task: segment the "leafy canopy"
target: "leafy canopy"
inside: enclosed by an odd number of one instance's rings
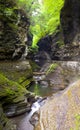
[[[26,10],[27,14],[30,19],[31,24],[30,26],[30,30],[33,36],[32,46],[33,48],[37,47],[37,42],[38,42],[40,38],[44,37],[45,35],[49,35],[59,30],[57,29],[60,24],[60,13],[62,6],[63,8],[64,0],[15,0],[18,1],[18,6],[24,8],[22,9]]]
[[[58,31],[57,28],[60,24],[60,13],[62,6],[63,8],[64,0],[56,0],[58,1],[54,0],[42,0],[42,1],[41,3],[37,3],[39,4],[36,10],[36,12],[34,16],[33,14],[31,19],[32,23],[30,27],[30,29],[33,35],[33,40],[32,47],[36,47],[38,40],[46,35],[48,35],[54,33],[56,31]]]
[[[32,46],[34,49],[37,45],[37,41],[38,42],[40,38],[44,37],[45,35],[49,35],[59,30],[58,29],[57,27],[60,25],[60,11],[63,6],[64,2],[64,0],[13,0],[15,1],[11,0],[5,0],[5,2],[6,8],[3,3],[2,1],[2,5],[1,3],[0,8],[1,6],[0,11],[1,16],[0,14],[0,16],[1,18],[3,14],[9,21],[12,21],[17,22],[13,20],[16,19],[17,15],[16,16],[15,10],[21,8],[25,11],[26,11],[28,18],[29,16],[30,22],[30,32],[31,32],[33,36]],[[12,4],[12,7],[8,7],[8,6],[9,2],[11,6]]]

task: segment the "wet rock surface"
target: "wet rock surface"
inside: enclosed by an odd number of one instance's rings
[[[63,61],[61,62],[56,62],[58,66],[54,69],[53,70],[53,71],[49,73],[46,77],[46,80],[49,81],[51,87],[53,87],[53,89],[57,91],[57,90],[61,90],[65,89],[68,85],[78,79],[80,75],[80,66],[79,62],[73,61],[72,62],[70,61],[66,62],[68,61]]]
[[[42,67],[40,71],[40,68],[38,72],[33,72],[33,77],[34,81],[36,81],[40,84],[47,89],[48,89],[48,87],[52,88],[52,93],[61,91],[67,87],[68,87],[68,85],[79,79],[80,73],[80,63],[76,61],[75,62],[73,61],[53,61],[54,62],[45,63]],[[9,90],[9,94],[13,92],[13,89],[15,93],[16,91],[17,96],[15,95],[8,95],[8,92],[4,89],[0,88],[3,89],[0,91],[5,90],[3,91],[4,93],[4,95],[0,95],[1,101],[6,95],[6,97],[3,103],[3,107],[6,114],[9,117],[13,117],[15,118],[12,120],[16,120],[17,122],[13,121],[15,122],[12,124],[17,124],[17,128],[19,128],[19,130],[26,130],[26,128],[28,126],[31,130],[33,130],[33,126],[37,125],[39,122],[39,117],[38,113],[34,113],[31,118],[31,110],[32,104],[34,104],[38,99],[38,97],[36,97],[28,92],[29,93],[24,93],[26,92],[24,89],[22,93],[21,90],[22,92],[21,88],[20,94],[21,94],[21,92],[23,96],[19,96],[17,89],[14,82],[13,84],[15,87],[11,87],[13,88],[12,92],[9,88]],[[26,76],[27,78],[27,73],[28,69],[31,69],[29,62],[25,61],[22,61],[18,62],[14,62],[14,64],[10,63],[10,64],[5,63],[5,65],[4,67],[4,62],[0,65],[0,69],[1,73],[5,74],[6,75],[7,83],[8,87],[9,87],[9,83],[13,80],[20,84],[20,82],[18,82],[20,77],[24,72],[26,72]],[[17,72],[17,77],[11,76],[16,72]],[[14,116],[18,115],[19,117],[15,117]],[[26,120],[27,122],[27,126],[25,124],[26,124]],[[47,95],[49,96],[53,95],[51,94],[52,95]],[[7,74],[11,73],[10,74],[10,75]],[[20,74],[19,77],[18,74],[19,74]],[[23,116],[21,115],[22,113],[23,115]],[[20,121],[21,123],[21,124],[19,123]],[[28,75],[29,76],[32,74]],[[4,88],[6,87],[5,85]],[[4,104],[7,103],[9,104]],[[30,118],[30,123],[29,121]],[[12,73],[11,71],[12,69]],[[24,81],[23,79],[22,81]],[[1,86],[1,82],[0,84]],[[19,116],[20,114],[21,116]],[[5,67],[6,66],[6,69]],[[41,108],[42,110],[42,107]],[[25,113],[26,112],[28,113]],[[24,113],[26,114],[23,114]],[[25,126],[25,129],[24,127]]]
[[[32,70],[30,65],[28,61],[22,61],[14,62],[8,61],[4,61],[2,62],[1,60],[0,65],[0,101],[3,107],[4,112],[7,117],[12,117],[20,115],[25,113],[25,112],[29,113],[31,109],[31,106],[33,102],[34,99],[34,101],[36,100],[34,95],[29,92],[26,90],[26,86],[31,82],[32,74]]]
[[[33,79],[34,77],[35,82],[38,82],[36,83],[42,86],[42,87],[46,87],[46,89],[49,87],[51,87],[51,91],[53,92],[57,92],[64,89],[71,83],[78,79],[79,79],[80,73],[80,63],[77,61],[52,61],[54,62],[45,63],[41,68],[39,72],[34,72],[33,75],[34,73]]]
[[[38,115],[39,111],[39,108],[45,103],[46,99],[47,98],[35,97],[36,101],[32,104],[31,109],[32,110],[28,113],[23,114],[16,117],[10,118],[14,125],[15,123],[18,129],[19,130],[27,130],[25,129],[33,130],[36,123],[37,125],[39,118],[39,113]]]
[[[75,61],[80,61],[80,18],[79,20],[80,14],[80,0],[65,0],[65,4],[61,11],[61,24],[58,30],[60,31],[56,33],[49,36],[45,36],[45,37],[39,40],[38,44],[39,48],[37,53],[33,55],[30,51],[30,56],[27,57],[33,59],[41,68],[33,70],[39,70],[39,73],[33,74],[32,70],[30,63],[26,59],[28,52],[28,45],[32,42],[32,37],[29,39],[28,33],[29,23],[27,16],[23,10],[17,8],[17,4],[14,1],[11,0],[3,2],[5,1],[0,2],[2,8],[0,8],[1,15],[0,16],[0,60],[8,59],[14,62],[5,61],[0,63],[0,101],[4,109],[0,106],[0,130],[15,130],[19,127],[19,130],[26,130],[26,128],[32,130],[33,126],[37,125],[36,130],[54,130],[59,130],[80,129],[79,124],[80,117],[79,113],[80,103],[80,95],[79,91],[80,85],[80,80],[70,86],[67,90],[65,88],[80,78],[80,63]],[[34,95],[31,95],[26,89],[30,84],[33,80],[36,84],[40,84],[44,90],[48,90],[49,86],[52,92],[46,96],[51,96],[54,92],[63,91],[50,98],[46,103],[40,110],[40,125],[38,125],[39,117],[38,113],[34,113],[31,118],[31,110],[32,104],[34,104],[37,99]],[[13,117],[28,112],[19,118],[16,117],[16,121],[18,118],[18,123],[17,127],[10,124],[6,117]],[[10,7],[12,9],[12,13],[8,15],[5,10]],[[51,59],[56,60],[66,60],[69,62],[52,62]],[[3,110],[6,114],[6,116],[3,114]],[[28,44],[26,46],[28,40],[30,40]],[[55,63],[58,65],[53,67]],[[35,89],[36,93],[39,89]],[[70,62],[68,60],[74,60]],[[36,85],[36,88],[40,87]],[[38,106],[37,110],[41,106]],[[29,118],[31,123],[29,123]],[[66,90],[62,91],[63,89]],[[32,67],[35,68],[37,67]]]
[[[80,106],[80,80],[79,80],[75,82],[68,87],[68,88],[61,92],[56,94],[52,94],[54,95],[49,99],[47,101],[44,105],[45,106],[41,107],[40,112],[40,119],[38,124],[35,128],[35,130],[44,130],[42,129],[47,130],[58,130],[58,129],[60,130],[65,129],[63,130],[76,129],[74,130],[78,129],[79,130],[80,128],[80,108],[79,110]]]
[[[27,88],[23,87],[16,82],[14,82],[8,79],[4,76],[1,74],[0,75],[0,79],[1,77],[0,84],[0,101],[2,105],[7,116],[13,116],[21,114],[25,112],[30,109],[29,107],[29,103],[27,101],[27,95],[31,95],[30,94],[26,89]]]
[[[4,115],[3,110],[1,104],[0,105],[0,130],[16,130],[16,125],[13,125],[11,121],[10,120],[6,118],[5,113]]]
[[[30,120],[29,120],[32,125],[34,126],[38,124],[39,120],[39,116],[38,112],[35,112],[32,116]]]
[[[2,108],[4,108],[4,111],[7,117],[12,117],[20,115],[26,113],[24,112],[28,112],[29,113],[31,109],[31,104],[30,106],[29,102],[25,101],[22,101],[22,102],[14,104],[6,105]]]

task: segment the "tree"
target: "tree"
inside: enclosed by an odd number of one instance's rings
[[[30,26],[30,29],[33,35],[33,38],[32,47],[36,47],[38,40],[46,35],[49,35],[55,32],[55,31],[59,31],[55,29],[57,29],[57,28],[60,24],[60,13],[62,6],[63,8],[64,0],[56,0],[58,1],[52,0],[47,1],[49,0],[43,0],[41,4],[39,2],[38,8],[35,10],[38,10],[38,13],[35,13],[34,18],[32,15],[32,20],[31,18],[33,24]]]

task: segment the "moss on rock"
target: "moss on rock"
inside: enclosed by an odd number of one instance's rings
[[[1,62],[0,67],[0,72],[2,72],[8,79],[16,82],[22,86],[25,87],[26,85],[26,88],[28,84],[29,85],[32,80],[32,74],[33,76],[31,65],[30,67],[29,61],[23,61],[11,62],[7,61],[9,62]]]
[[[6,0],[4,1],[0,0],[0,58],[1,60],[6,59],[10,59],[8,60],[12,59],[12,56],[15,50],[16,45],[20,46],[23,45],[24,47],[26,40],[27,42],[27,35],[29,23],[27,16],[24,10],[19,8],[17,4],[18,4],[16,0],[12,1],[14,0]]]
[[[8,79],[2,74],[0,72],[0,99],[2,103],[14,103],[24,100],[24,97],[28,92],[25,87],[23,87],[16,82],[12,81]]]

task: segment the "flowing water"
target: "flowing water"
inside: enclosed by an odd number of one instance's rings
[[[43,74],[39,75],[35,75],[33,76],[35,83],[31,85],[28,89],[29,91],[33,92],[37,95],[41,97],[46,97],[51,96],[54,92],[53,87],[50,87],[49,83],[48,81],[44,81],[45,77],[45,74],[41,72],[39,72]],[[17,130],[33,130],[34,128],[30,123],[29,121],[32,115],[38,110],[39,110],[40,106],[41,106],[41,102],[40,101],[36,101],[38,102],[33,103],[31,110],[31,112],[30,113],[26,113],[17,117],[15,117],[10,120],[14,121],[12,122],[17,125]],[[64,70],[66,70],[65,74],[66,75],[62,77],[67,79],[64,79],[64,81],[66,80],[70,81],[69,80],[72,82],[75,81],[79,76],[80,78],[80,63],[78,62],[65,62],[63,61],[59,63],[63,69]],[[20,67],[21,64],[21,71],[23,67],[24,69],[26,65],[27,66],[29,63],[25,61],[22,62],[20,63],[21,62],[17,63],[19,62],[15,63],[16,62],[12,63],[6,63],[8,62],[4,63],[6,64],[2,63],[1,62],[0,69],[4,71],[4,72],[8,70],[11,72],[11,71],[15,72],[13,71],[17,69]],[[43,69],[45,68],[45,70],[47,66],[45,67],[43,67]],[[56,80],[57,82],[59,81],[57,80]],[[10,74],[9,76],[11,76]]]
[[[13,123],[17,125],[17,130],[32,130],[35,128],[30,124],[29,120],[30,120],[32,115],[37,111],[38,111],[40,107],[43,103],[41,102],[44,102],[42,98],[40,99],[34,103],[33,104],[31,108],[31,112],[29,113],[30,114],[26,113],[24,115],[12,118],[12,121],[15,122]]]
[[[38,111],[41,106],[43,105],[44,101],[40,101],[42,100],[40,98],[37,102],[33,103],[32,108],[31,106],[31,111],[28,115],[27,113],[23,115],[25,116],[23,117],[22,117],[17,126],[18,126],[18,130],[32,130],[35,128],[30,124],[29,120],[30,120],[32,115],[37,111]],[[34,85],[32,85],[29,87],[29,91],[33,92],[37,95],[44,97],[51,96],[52,92],[53,94],[52,88],[47,86],[47,87],[43,85],[41,85],[36,81]]]

